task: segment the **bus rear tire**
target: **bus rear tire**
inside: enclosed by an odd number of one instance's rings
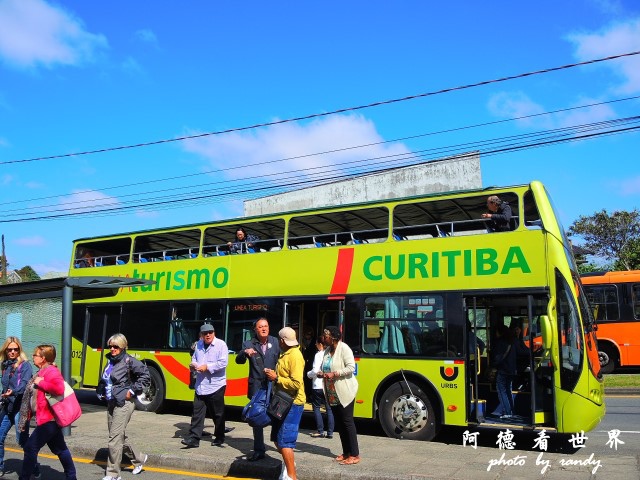
[[[393,384],[386,390],[381,398],[379,409],[379,421],[386,435],[393,438],[431,441],[438,432],[438,422],[431,402],[428,396],[421,387],[410,381],[408,381],[412,396],[405,382],[401,381]]]
[[[618,359],[618,355],[614,347],[608,344],[604,344],[599,346],[598,350],[598,354],[600,362],[601,372],[603,374],[608,374],[613,373],[617,365]]]
[[[150,378],[150,385],[143,392],[143,393],[135,397],[134,401],[137,409],[142,411],[155,412],[160,412],[164,403],[165,393],[164,383],[161,375],[156,368],[148,367]]]

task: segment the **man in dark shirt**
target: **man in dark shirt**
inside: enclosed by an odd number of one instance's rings
[[[251,399],[257,390],[262,387],[266,388],[266,377],[264,372],[264,368],[275,369],[280,352],[279,339],[269,335],[269,324],[266,318],[263,317],[258,319],[254,327],[255,335],[252,339],[243,342],[242,349],[236,356],[236,363],[243,364],[249,359],[249,377],[248,398]],[[264,458],[266,449],[264,441],[264,437],[263,428],[257,427],[253,427],[254,441],[254,450],[253,454],[247,456],[247,460],[254,461]]]
[[[512,212],[511,208],[507,202],[503,201],[497,196],[493,195],[487,199],[487,208],[492,213],[486,213],[482,214],[482,218],[489,219],[487,223],[488,230],[492,232],[512,231],[511,224]]]

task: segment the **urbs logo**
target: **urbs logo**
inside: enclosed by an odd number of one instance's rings
[[[440,373],[442,378],[447,381],[453,381],[457,378],[459,371],[458,372],[458,367],[452,366],[443,366],[441,367],[440,368]]]

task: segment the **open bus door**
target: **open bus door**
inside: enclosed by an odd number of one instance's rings
[[[552,337],[553,333],[545,331],[549,319],[540,313],[545,310],[548,299],[547,295],[515,295],[482,295],[465,298],[466,317],[468,321],[466,330],[467,346],[467,377],[469,408],[467,418],[470,423],[503,424],[528,428],[555,425],[553,374],[553,367],[547,354],[549,350],[544,347],[545,335]],[[513,418],[501,418],[502,414],[495,382],[490,379],[488,374],[496,341],[495,332],[499,325],[504,325],[515,331],[517,326],[521,331],[517,351],[521,354],[518,362],[518,372],[512,381]],[[483,354],[480,339],[486,346]]]
[[[477,309],[473,298],[474,304],[469,313],[465,331],[467,340],[465,344],[467,347],[467,375],[468,395],[470,408],[469,412],[469,422],[483,423],[486,406],[486,400],[481,398],[479,394],[479,384],[482,367],[482,355],[484,352],[484,342],[477,337],[478,327]]]
[[[80,369],[81,383],[81,387],[95,387],[98,383],[105,365],[106,360],[105,356],[106,342],[110,335],[120,330],[120,322],[121,310],[120,306],[110,307],[92,306],[85,309],[84,327]]]

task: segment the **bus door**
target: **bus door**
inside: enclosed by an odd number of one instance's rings
[[[324,328],[331,325],[340,326],[342,322],[343,301],[325,300],[312,299],[306,300],[285,301],[284,308],[285,316],[284,323],[295,330],[305,362],[305,373],[303,377],[307,398],[311,398],[312,390],[312,381],[306,376],[306,372],[312,369],[314,357],[317,350],[315,343],[322,333]]]
[[[84,326],[82,342],[82,349],[80,371],[80,375],[82,379],[81,387],[93,387],[97,386],[106,362],[105,354],[108,353],[106,341],[112,334],[120,331],[121,306],[110,307],[96,306],[88,306],[85,311]]]
[[[483,358],[486,343],[482,338],[486,338],[486,320],[482,311],[478,310],[476,303],[476,299],[472,297],[472,307],[467,310],[467,320],[465,330],[467,351],[466,355],[467,365],[467,383],[469,403],[469,421],[480,423],[484,422],[484,415],[486,407],[486,399],[481,398],[479,391],[481,374],[487,367],[486,359],[483,364]]]
[[[297,338],[303,349],[303,353],[308,346],[314,347],[313,343],[320,335],[325,327],[331,325],[340,326],[342,322],[341,313],[343,310],[343,301],[323,300],[297,300],[293,301],[285,301],[284,306],[285,317],[284,324],[292,328],[296,331]]]

